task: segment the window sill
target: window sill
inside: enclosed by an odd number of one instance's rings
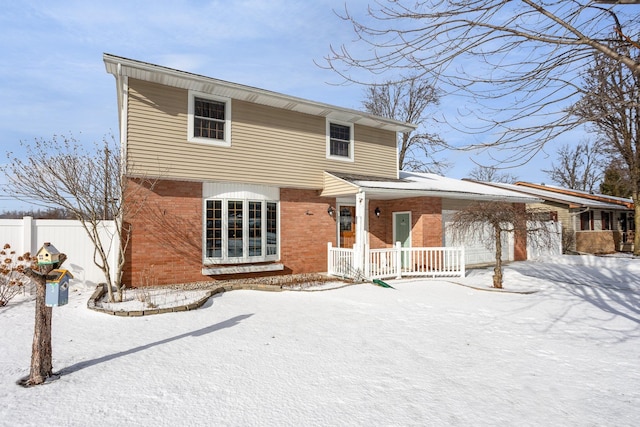
[[[248,265],[231,266],[211,267],[206,267],[202,269],[202,274],[208,276],[215,275],[238,274],[259,272],[280,271],[284,270],[284,265],[280,263],[270,263],[272,264]]]
[[[204,145],[222,147],[231,147],[231,142],[226,139],[224,140],[211,138],[189,137],[187,142],[194,143]]]
[[[330,155],[326,157],[328,161],[329,160],[332,160],[344,162],[349,162],[353,163],[354,161],[352,157],[340,156]]]

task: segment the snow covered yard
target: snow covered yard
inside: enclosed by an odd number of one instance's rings
[[[535,293],[490,292],[469,287],[487,288],[491,282],[491,270],[471,270],[467,278],[448,281],[409,280],[389,281],[395,290],[366,284],[319,292],[281,292],[235,291],[219,294],[196,311],[130,318],[106,315],[88,310],[85,303],[93,290],[76,287],[68,305],[53,309],[53,363],[61,378],[41,386],[24,389],[15,381],[28,374],[33,330],[33,302],[16,298],[0,312],[0,426],[239,425],[308,426],[387,425],[637,425],[640,414],[640,259],[566,256],[543,262],[514,263],[505,268],[505,288]]]

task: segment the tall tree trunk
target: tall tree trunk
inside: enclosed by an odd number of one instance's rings
[[[45,300],[46,294],[46,276],[39,276],[35,278],[37,289],[36,296],[35,319],[34,333],[32,347],[32,353],[29,377],[27,381],[27,385],[35,385],[44,383],[47,378],[51,376],[53,371],[52,362],[51,326],[52,312],[52,308],[46,306]]]
[[[632,195],[632,199],[634,203],[634,223],[635,227],[634,234],[634,249],[633,254],[640,257],[640,202],[639,198],[640,196],[640,192],[634,191]]]
[[[30,371],[28,378],[24,381],[24,385],[28,386],[42,384],[53,374],[52,357],[52,307],[46,307],[46,277],[48,273],[57,268],[66,260],[66,254],[60,254],[60,260],[57,264],[39,266],[39,271],[29,270],[25,272],[36,284],[35,320]]]
[[[494,226],[495,238],[495,244],[496,250],[495,254],[496,258],[496,263],[494,268],[493,283],[493,287],[501,289],[503,281],[502,273],[501,260],[502,253],[501,230],[499,225]]]

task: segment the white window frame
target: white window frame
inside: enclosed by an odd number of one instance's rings
[[[353,123],[338,121],[339,120],[326,119],[326,158],[328,159],[349,162],[354,162],[354,127]],[[349,127],[350,131],[349,148],[349,156],[339,156],[331,154],[331,141],[330,132],[331,124],[334,124]]]
[[[187,140],[190,142],[200,143],[210,145],[229,147],[231,146],[231,99],[195,91],[189,91],[188,96],[188,131]],[[225,108],[224,139],[220,139],[197,137],[194,136],[194,127],[195,97],[218,102],[224,102]]]
[[[232,264],[244,264],[276,261],[280,260],[280,247],[281,243],[280,229],[281,225],[279,191],[278,189],[264,186],[218,183],[203,183],[203,218],[202,251],[203,263],[207,265]],[[222,209],[222,240],[221,257],[207,257],[207,201],[220,200]],[[242,257],[230,257],[228,250],[229,246],[228,211],[228,205],[229,201],[241,201],[243,214],[242,231]],[[261,221],[263,225],[262,234],[262,256],[249,256],[249,221],[245,220],[248,216],[249,202],[257,202],[262,204],[262,217]],[[275,235],[276,241],[275,254],[267,255],[268,242],[267,223],[267,203],[274,203],[276,210],[276,230]]]

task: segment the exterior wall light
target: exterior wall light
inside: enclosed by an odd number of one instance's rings
[[[381,212],[379,207],[376,207],[374,211],[374,212],[376,216],[376,217],[380,217]]]
[[[329,206],[327,210],[328,215],[332,217],[333,217],[335,210],[332,206]]]

